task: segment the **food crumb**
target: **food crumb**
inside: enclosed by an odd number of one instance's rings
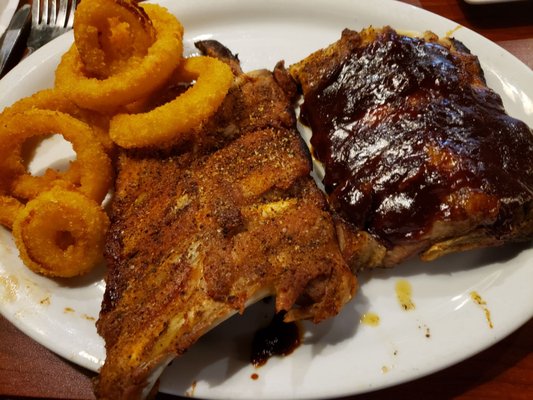
[[[382,373],[386,373],[390,371],[389,367],[385,366],[381,366],[383,367],[381,369]]]
[[[189,390],[188,390],[184,393],[185,397],[194,397],[195,389],[196,389],[197,381],[193,381]]]
[[[74,313],[75,311],[75,310],[69,307],[65,307],[64,310],[65,313]]]
[[[259,377],[260,376],[256,373],[252,373],[251,375],[251,379],[253,380],[257,380]]]
[[[429,327],[425,324],[421,325],[418,325],[418,329],[422,330],[423,328],[424,330],[424,336],[429,339],[431,337],[431,333]]]
[[[40,300],[40,304],[43,305],[50,305],[51,302],[49,296],[46,297]]]

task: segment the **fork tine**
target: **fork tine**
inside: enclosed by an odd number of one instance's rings
[[[36,26],[40,21],[40,0],[32,0],[32,26]]]
[[[57,15],[56,21],[57,25],[61,27],[65,27],[66,26],[67,18],[67,13],[69,0],[59,0],[59,9]]]
[[[32,0],[32,26],[27,41],[27,45],[29,54],[39,48],[46,43],[73,27],[74,15],[77,0],[49,0]]]
[[[69,13],[66,27],[70,29],[73,27],[75,12],[77,4],[77,0],[71,0],[71,5]]]
[[[43,23],[47,24],[48,22],[48,0],[42,0],[41,3],[41,18],[40,22]]]
[[[50,25],[55,25],[57,21],[57,9],[56,0],[50,0],[49,8],[50,18]]]

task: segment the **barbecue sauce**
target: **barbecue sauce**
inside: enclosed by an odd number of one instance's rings
[[[457,51],[435,42],[400,35],[386,27],[372,42],[356,49],[333,69],[326,72],[320,82],[305,94],[302,109],[302,121],[311,127],[313,133],[311,141],[314,155],[325,167],[324,185],[334,209],[358,229],[364,229],[391,246],[418,240],[428,233],[436,220],[465,220],[479,212],[494,219],[483,223],[491,226],[497,236],[511,229],[512,214],[533,196],[533,132],[524,123],[506,115],[500,97],[485,86],[483,73],[476,58],[461,43],[451,40]],[[468,200],[468,205],[461,196],[462,188],[478,194]]]
[[[287,355],[292,353],[299,345],[301,341],[300,330],[295,322],[284,322],[283,320],[285,313],[277,313],[273,318],[269,325],[261,329],[255,333],[252,343],[252,350],[251,361],[254,366],[258,367],[264,365],[270,357],[277,355]]]

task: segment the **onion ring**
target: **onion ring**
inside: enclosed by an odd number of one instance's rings
[[[57,186],[66,189],[73,190],[77,190],[80,184],[81,178],[80,164],[77,162],[71,162],[67,172],[60,172],[50,168],[46,170],[43,175],[36,177],[26,173],[24,173],[17,177],[12,185],[12,191],[13,195],[26,200],[34,198],[43,192]]]
[[[10,195],[13,182],[20,174],[24,173],[24,167],[20,165],[17,161],[21,156],[21,149],[16,149],[10,154],[8,154],[7,158],[3,159],[0,165],[0,195],[6,194]],[[1,126],[4,124],[0,124],[0,135],[1,135],[2,130]],[[1,136],[0,137],[0,143],[4,140]]]
[[[0,195],[0,224],[10,229],[12,229],[13,222],[18,214],[24,209],[24,205],[18,200],[10,196]]]
[[[23,98],[4,110],[0,117],[0,121],[4,118],[8,118],[14,114],[24,112],[33,109],[37,109],[57,111],[68,114],[90,125],[96,138],[102,144],[107,154],[113,155],[115,148],[115,144],[109,137],[108,133],[110,120],[109,116],[100,114],[93,111],[80,108],[61,91],[57,89],[44,89],[28,97]]]
[[[78,192],[56,188],[42,193],[34,199],[28,202],[24,208],[17,214],[13,224],[13,236],[21,258],[27,267],[36,272],[44,275],[58,277],[71,277],[87,273],[102,261],[105,233],[109,225],[108,217],[103,210],[97,203]]]
[[[100,203],[107,193],[111,184],[113,174],[110,160],[103,149],[99,142],[95,141],[90,127],[82,121],[78,120],[67,114],[55,111],[34,109],[22,113],[14,114],[0,126],[0,178],[12,180],[11,190],[14,196],[26,199],[35,198],[39,193],[56,185],[77,188],[81,193]],[[76,160],[72,161],[68,171],[60,172],[50,169],[42,176],[33,176],[27,172],[21,150],[23,144],[30,138],[44,136],[53,133],[58,133],[71,143],[77,155]]]
[[[146,113],[132,114],[117,114],[111,120],[109,134],[113,141],[124,148],[154,147],[167,147],[187,140],[202,123],[215,113],[224,99],[234,79],[230,66],[217,59],[205,56],[199,56],[183,60],[178,68],[176,78],[182,82],[196,80],[195,84],[173,100]]]
[[[73,100],[78,106],[108,114],[113,113],[115,109],[122,105],[134,102],[145,97],[155,90],[163,86],[172,74],[181,61],[183,45],[182,41],[183,33],[183,28],[179,21],[165,9],[156,5],[147,4],[143,7],[149,16],[156,30],[157,36],[155,41],[149,49],[147,55],[137,63],[103,80],[86,76],[83,64],[76,46],[74,45],[64,54],[59,65],[56,70],[55,81],[57,87],[64,90],[67,96]]]
[[[94,77],[102,79],[114,74],[125,68],[136,58],[143,58],[155,39],[156,33],[151,21],[142,7],[130,0],[93,0],[80,3],[77,8],[74,23],[74,34],[75,42],[86,72]]]

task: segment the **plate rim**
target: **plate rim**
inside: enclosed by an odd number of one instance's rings
[[[0,38],[4,33],[8,26],[17,8],[18,0],[7,0],[7,3],[0,7]]]

